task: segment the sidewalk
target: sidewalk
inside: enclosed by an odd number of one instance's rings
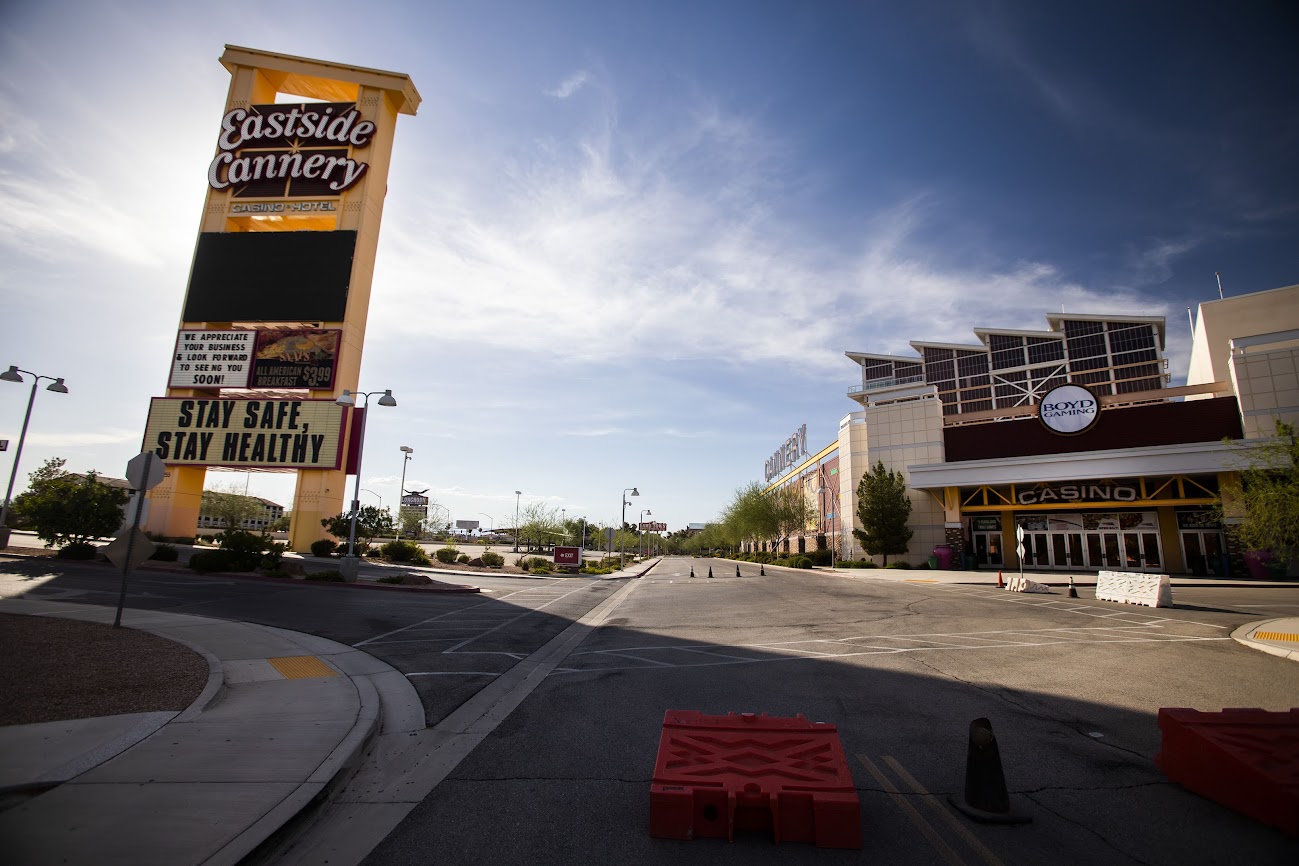
[[[983,585],[997,586],[999,572],[994,569],[982,569],[975,571],[875,568],[871,569],[818,567],[813,570],[870,578],[903,582]],[[1170,583],[1175,587],[1196,587],[1219,586],[1244,587],[1299,587],[1299,580],[1258,580],[1232,578],[1198,577],[1187,575],[1170,575]],[[1097,581],[1096,572],[1077,572],[1024,570],[1024,576],[1053,587],[1068,587],[1071,577],[1075,586],[1095,586]],[[1003,582],[1020,575],[1020,570],[1001,570]],[[742,563],[746,571],[754,565],[750,563]]]
[[[1299,617],[1283,617],[1245,624],[1233,631],[1231,637],[1239,643],[1261,651],[1299,662]]]
[[[424,709],[414,689],[400,672],[359,650],[314,636],[270,627],[162,612],[125,610],[122,624],[179,641],[205,656],[209,666],[208,686],[188,709],[179,713],[145,713],[0,728],[0,792],[15,797],[42,792],[0,814],[0,834],[11,862],[123,864],[235,864],[354,769],[371,737],[380,732],[418,731],[425,727]],[[115,608],[45,601],[0,600],[0,612],[65,617],[111,624]]]

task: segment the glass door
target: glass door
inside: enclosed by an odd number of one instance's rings
[[[1048,542],[1049,538],[1048,534],[1044,532],[1033,532],[1026,534],[1023,542],[1025,549],[1024,565],[1028,567],[1049,568],[1051,564]]]

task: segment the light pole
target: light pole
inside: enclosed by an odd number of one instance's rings
[[[402,529],[402,510],[406,493],[404,486],[404,482],[407,464],[412,457],[413,449],[408,446],[402,445],[399,450],[403,453],[403,466],[399,490],[399,500],[398,507],[396,536],[394,540],[399,540]]]
[[[373,491],[365,488],[361,488],[362,492],[366,492],[376,496],[379,501],[379,507],[382,511],[382,498],[380,495]]]
[[[491,515],[484,513],[479,512],[480,516],[484,516],[489,518],[489,527],[488,532],[494,534],[494,526],[495,518]]]
[[[365,431],[368,418],[367,410],[362,417],[362,422],[355,445],[356,461],[356,474],[349,532],[347,556],[342,560],[340,570],[347,582],[355,582],[359,571],[359,563],[355,554],[355,539],[359,506],[359,488]],[[368,410],[368,400],[371,395],[382,394],[377,402],[379,406],[395,407],[397,403],[390,390],[366,392],[354,392],[344,389],[342,394],[334,401],[340,406],[356,408],[355,396],[364,397],[362,408]]]
[[[514,530],[514,552],[519,553],[519,497],[521,497],[521,491],[516,490],[516,518]]]
[[[644,521],[644,517],[648,515],[652,517],[652,511],[646,509],[641,512],[639,521],[638,522],[638,532],[642,532],[641,525]],[[646,556],[648,556],[648,537],[645,541]]]
[[[827,546],[829,547],[831,555],[831,568],[835,568],[835,545],[831,522],[826,516],[825,497],[827,489],[824,479],[821,479],[818,489],[818,493],[820,497],[820,521],[823,525],[823,531],[827,537]]]
[[[20,383],[24,381],[20,374],[25,373],[34,377],[24,420],[15,453],[13,465],[3,505],[0,505],[0,547],[7,547],[10,533],[7,523],[7,516],[27,430],[39,381],[46,378],[52,382],[45,389],[52,392],[67,394],[68,390],[64,383],[65,379],[38,375],[30,371],[22,370],[11,364],[9,369],[0,375],[1,380]]]
[[[586,537],[586,520],[585,516],[580,517],[581,523],[581,537],[580,548],[585,551]]]
[[[639,496],[637,487],[624,489],[621,500],[622,502],[622,509],[619,528],[619,532],[621,537],[620,552],[620,568],[622,567],[625,556],[625,542],[626,538],[625,525],[625,508],[632,503],[627,501],[627,496]]]

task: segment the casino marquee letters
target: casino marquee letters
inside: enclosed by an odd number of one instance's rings
[[[154,398],[151,405],[143,450],[153,451],[168,464],[295,469],[337,469],[340,464],[344,409],[330,400],[265,400]]]

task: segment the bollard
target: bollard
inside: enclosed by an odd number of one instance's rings
[[[988,823],[1016,824],[1031,822],[1031,816],[1011,811],[1008,793],[996,739],[989,720],[984,717],[970,722],[964,794],[963,800],[949,794],[948,800],[963,813],[977,821]]]

